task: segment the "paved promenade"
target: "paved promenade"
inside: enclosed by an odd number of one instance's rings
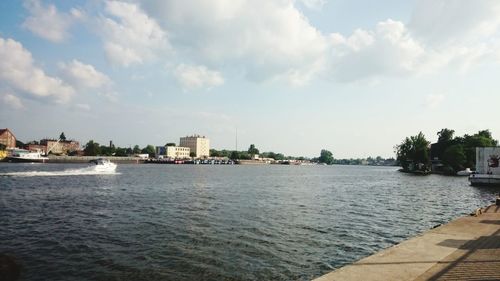
[[[363,259],[355,263],[341,268],[318,278],[313,281],[350,280],[432,280],[500,280],[500,206],[492,205],[475,213],[478,215],[459,218],[447,224],[434,229]]]

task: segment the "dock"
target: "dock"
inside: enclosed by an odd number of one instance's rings
[[[495,205],[476,210],[472,215],[459,218],[451,222],[428,231],[416,237],[410,239],[351,264],[324,275],[313,281],[364,280],[415,280],[419,281],[428,280],[500,280],[500,206]]]

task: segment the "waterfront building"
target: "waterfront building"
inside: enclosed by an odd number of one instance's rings
[[[209,139],[204,136],[196,135],[192,135],[194,136],[190,136],[182,137],[180,139],[180,146],[182,147],[186,147],[190,148],[190,151],[195,153],[195,157],[198,158],[202,158],[209,157],[209,149],[210,151]]]
[[[161,158],[166,155],[166,146],[156,146],[155,157],[157,158]]]
[[[3,129],[0,129],[0,144],[4,145],[7,148],[15,148],[16,144],[16,139],[13,133],[7,128]]]
[[[80,145],[78,141],[70,140],[62,140],[46,139],[42,139],[40,142],[40,146],[42,147],[42,151],[46,153],[50,152],[54,154],[67,154],[70,152],[74,152],[79,150],[80,149]]]
[[[182,159],[189,158],[190,156],[191,149],[189,147],[175,146],[166,146],[166,156],[169,158],[178,159]]]

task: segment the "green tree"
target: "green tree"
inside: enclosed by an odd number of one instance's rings
[[[133,154],[137,154],[141,153],[141,149],[140,149],[139,145],[135,145],[133,148],[132,152]]]
[[[175,147],[177,145],[174,143],[168,143],[164,146],[168,147],[171,146]]]
[[[85,146],[84,151],[84,155],[89,156],[95,156],[100,155],[100,145],[92,140],[90,140]]]
[[[453,140],[453,136],[455,132],[456,131],[449,129],[445,128],[443,129],[437,133],[438,137],[438,143],[445,142]]]
[[[447,165],[447,166],[451,167],[452,171],[450,171],[454,174],[458,171],[464,169],[464,165],[466,162],[466,158],[463,147],[461,144],[454,144],[456,145],[449,146],[445,151],[443,155],[443,164]]]
[[[465,166],[468,167],[475,167],[475,159],[476,147],[483,147],[498,146],[498,141],[493,139],[491,134],[489,130],[482,130],[477,133],[473,135],[466,135],[462,138],[457,138],[459,142],[463,144],[464,152],[466,157],[466,161]]]
[[[114,155],[116,150],[114,146],[109,147],[109,146],[102,145],[99,147],[100,153],[101,155],[110,156]]]
[[[60,140],[62,141],[66,141],[66,137],[64,133],[65,132],[62,132],[59,137]]]
[[[259,150],[256,148],[254,144],[251,144],[248,150],[247,151],[249,155],[250,153],[252,159],[254,156],[259,154]]]
[[[320,153],[320,157],[318,159],[320,163],[325,163],[329,165],[333,164],[334,160],[333,156],[331,152],[325,149],[322,149]]]
[[[406,139],[403,142],[395,147],[397,158],[402,167],[406,171],[427,171],[429,168],[429,148],[430,142],[426,140],[422,132],[421,131],[418,135],[404,138]]]
[[[146,152],[149,156],[150,157],[154,157],[156,152],[155,149],[156,148],[152,145],[148,145],[140,151],[142,152],[140,153],[146,154]]]
[[[127,149],[119,147],[117,148],[116,148],[115,152],[115,156],[119,156],[121,157],[129,155],[127,153]]]
[[[229,158],[233,160],[241,159],[240,158],[238,151],[232,151]]]

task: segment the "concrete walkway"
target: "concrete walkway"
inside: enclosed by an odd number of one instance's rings
[[[476,216],[463,217],[429,231],[421,235],[379,252],[350,265],[341,268],[318,278],[313,281],[348,280],[444,280],[500,280],[500,206],[493,205],[476,212]]]

